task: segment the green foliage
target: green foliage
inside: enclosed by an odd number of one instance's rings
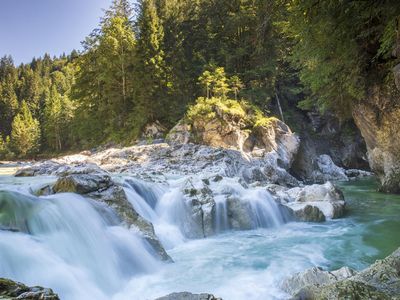
[[[77,103],[76,115],[74,129],[82,145],[94,145],[112,140],[122,140],[127,130],[138,132],[133,128],[140,128],[143,124],[131,124],[131,114],[140,114],[139,108],[134,97],[137,92],[136,85],[137,83],[133,75],[135,60],[135,51],[136,41],[129,15],[130,10],[125,1],[114,1],[112,8],[106,12],[106,16],[102,21],[100,30],[94,32],[85,42],[85,51],[77,61],[77,70],[76,81],[73,87],[72,96]],[[129,129],[128,126],[135,126]]]
[[[300,69],[299,77],[311,94],[308,100],[300,104],[300,108],[309,108],[311,103],[323,110],[329,109],[344,117],[351,116],[352,103],[363,100],[371,84],[380,84],[384,78],[390,72],[390,68],[384,67],[396,44],[395,30],[399,20],[400,10],[400,5],[398,1],[332,1],[295,0],[288,3],[288,22],[283,26],[287,34],[296,41],[293,51],[292,60],[296,67]]]
[[[189,107],[187,114],[188,120],[193,120],[197,118],[201,118],[205,120],[210,120],[216,117],[218,113],[228,115],[232,117],[244,118],[246,114],[245,108],[245,104],[242,104],[238,101],[225,98],[215,97],[209,98],[199,97],[194,105]]]
[[[36,154],[39,150],[40,134],[40,129],[38,120],[33,118],[28,106],[26,102],[22,102],[20,111],[15,117],[12,123],[11,141],[11,145],[13,152],[17,154],[18,157],[24,157]]]
[[[11,57],[0,58],[0,118],[1,152],[10,155],[10,150],[15,151],[18,156],[31,155],[38,151],[67,151],[112,142],[128,144],[136,140],[147,123],[157,121],[170,128],[187,113],[189,119],[201,118],[210,119],[221,115],[244,120],[247,127],[268,126],[276,119],[265,117],[262,112],[278,110],[278,99],[284,115],[293,107],[309,110],[317,108],[332,111],[343,117],[351,115],[353,102],[364,101],[371,85],[392,82],[391,68],[400,61],[400,4],[396,0],[380,1],[246,0],[138,0],[135,13],[128,0],[114,0],[97,27],[83,42],[84,50],[80,53],[74,51],[69,55],[52,58],[47,54],[29,63],[15,67]]]

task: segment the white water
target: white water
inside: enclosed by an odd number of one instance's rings
[[[66,299],[108,299],[122,287],[127,280],[139,274],[153,272],[160,267],[160,263],[148,253],[146,244],[136,234],[116,225],[116,220],[110,211],[106,216],[102,216],[89,201],[77,195],[71,194],[60,194],[48,197],[36,197],[16,192],[0,192],[0,223],[4,226],[22,231],[17,233],[5,231],[0,231],[0,272],[1,276],[18,280],[30,285],[39,285],[51,287]]]
[[[219,235],[207,239],[191,240],[185,234],[187,215],[186,197],[179,191],[186,178],[170,179],[166,185],[144,183],[136,180],[126,182],[125,189],[129,200],[139,213],[154,224],[155,231],[175,263],[160,263],[149,254],[148,246],[136,233],[118,226],[118,221],[112,212],[80,196],[72,194],[62,194],[46,197],[36,197],[28,195],[29,183],[28,179],[13,179],[9,177],[0,178],[0,225],[21,231],[13,232],[0,230],[0,277],[6,277],[32,285],[50,287],[60,294],[61,299],[73,300],[110,299],[114,300],[153,299],[176,291],[210,292],[227,300],[284,299],[288,297],[278,288],[282,280],[289,275],[315,265],[331,268],[347,265],[359,269],[369,263],[364,257],[375,257],[379,252],[365,242],[364,236],[370,236],[368,226],[350,218],[320,224],[300,223],[286,223],[286,218],[267,192],[260,188],[245,189],[233,179],[211,184],[216,197],[215,226]],[[238,197],[251,215],[254,229],[249,231],[232,231],[228,218],[227,194]]]

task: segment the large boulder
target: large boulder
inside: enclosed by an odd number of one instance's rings
[[[203,238],[215,234],[214,223],[215,207],[215,203],[212,191],[208,185],[209,181],[196,181],[191,178],[188,178],[182,187],[182,191],[184,195],[186,212],[188,213],[181,217],[183,218],[181,227],[185,235],[190,238]]]
[[[300,141],[297,135],[283,122],[273,117],[266,117],[256,108],[246,103],[233,100],[209,99],[200,98],[199,102],[189,110],[188,117],[171,130],[167,140],[174,143],[187,143],[191,142],[216,148],[228,149],[238,151],[244,159],[252,162],[253,168],[247,172],[246,177],[251,178],[259,178],[263,181],[278,182],[282,184],[296,185],[297,182],[287,171],[291,166],[298,149]]]
[[[61,193],[68,192],[81,194],[97,202],[103,203],[114,210],[125,226],[141,233],[146,241],[150,244],[156,255],[162,259],[167,261],[171,260],[155,234],[153,225],[142,217],[137,213],[128,199],[123,188],[115,183],[108,174],[70,174],[59,178],[55,183],[51,189],[56,193]]]
[[[211,294],[206,293],[198,294],[194,294],[187,292],[181,292],[179,293],[172,293],[166,296],[155,299],[158,300],[222,300],[222,298],[218,298]]]
[[[332,300],[347,299],[351,300],[362,299],[400,299],[400,248],[384,259],[377,261],[372,265],[359,273],[347,268],[343,268],[332,272],[324,271],[318,268],[313,268],[302,273],[296,274],[283,283],[282,288],[288,293],[293,295],[293,300]]]
[[[372,171],[379,176],[381,184],[380,190],[384,192],[396,193],[400,193],[400,124],[398,121],[400,118],[400,91],[393,86],[383,87],[372,87],[367,98],[364,102],[358,104],[354,107],[353,116],[366,142],[368,150],[368,158]]]
[[[20,300],[58,300],[60,299],[57,294],[56,294],[50,289],[37,286],[33,287],[29,287],[21,283],[12,281],[8,279],[0,278],[0,299],[9,300],[19,299]]]
[[[295,294],[305,287],[310,286],[321,286],[328,285],[355,275],[357,272],[347,267],[343,267],[337,270],[333,271],[326,271],[319,267],[314,267],[303,272],[296,274],[284,281],[282,285],[282,289],[289,294]]]
[[[307,185],[303,187],[297,187],[290,189],[282,187],[278,188],[275,186],[267,186],[267,188],[277,199],[282,204],[290,208],[299,221],[305,221],[321,222],[327,219],[333,219],[342,217],[344,215],[345,207],[345,202],[343,194],[337,187],[330,182],[321,185],[319,184]]]

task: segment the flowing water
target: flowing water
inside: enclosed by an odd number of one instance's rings
[[[288,296],[279,288],[281,281],[287,276],[315,265],[331,270],[346,265],[356,269],[362,269],[378,258],[382,258],[400,246],[400,197],[375,193],[375,182],[368,180],[340,184],[344,192],[348,204],[346,218],[318,224],[289,222],[267,193],[261,189],[245,189],[235,182],[224,181],[213,185],[217,205],[215,226],[219,234],[210,238],[193,240],[188,238],[187,211],[179,186],[187,179],[183,178],[171,178],[168,185],[144,183],[128,177],[119,177],[124,186],[128,199],[139,213],[154,224],[156,232],[174,263],[161,263],[151,256],[148,246],[138,234],[118,226],[118,221],[113,212],[90,200],[74,194],[61,194],[43,197],[32,196],[29,191],[44,183],[55,180],[48,177],[18,179],[4,174],[0,178],[0,270],[0,276],[24,282],[29,285],[39,285],[52,288],[64,299],[111,299],[115,300],[136,299],[152,299],[176,291],[209,292],[227,299],[284,299]],[[251,231],[232,231],[227,217],[227,203],[222,196],[228,192],[246,204],[253,221]]]

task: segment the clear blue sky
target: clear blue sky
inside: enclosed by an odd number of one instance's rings
[[[80,43],[93,29],[97,27],[100,18],[103,14],[102,9],[108,8],[112,0],[0,0],[0,57],[7,55],[12,55],[16,64],[30,62],[33,57],[41,56],[45,53],[52,55],[59,55],[64,52],[68,54],[73,49],[81,49]]]

